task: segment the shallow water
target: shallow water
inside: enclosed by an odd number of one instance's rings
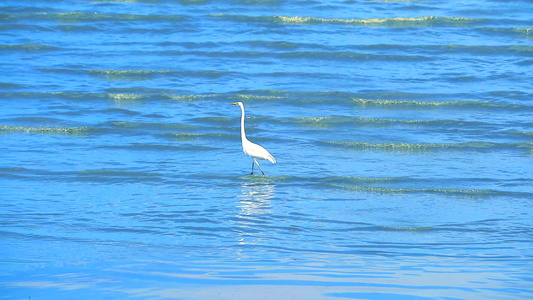
[[[521,299],[533,297],[531,240],[533,185],[532,23],[530,1],[295,1],[144,1],[4,1],[0,6],[0,54],[3,70],[0,74],[0,299],[169,299],[269,299],[416,298]],[[249,175],[252,161],[241,152],[239,124],[240,110],[229,103],[242,100],[247,110],[246,127],[249,139],[269,149],[278,163],[261,162],[267,176]]]

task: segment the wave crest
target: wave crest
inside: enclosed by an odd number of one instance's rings
[[[379,187],[357,186],[334,184],[329,185],[333,187],[351,191],[376,193],[381,194],[396,194],[419,193],[449,195],[453,195],[473,197],[502,196],[506,196],[510,195],[530,197],[532,193],[513,192],[485,189],[457,189],[435,188],[389,188]]]
[[[74,136],[87,135],[94,129],[88,126],[74,127],[52,127],[30,126],[22,126],[4,125],[0,125],[0,133],[16,133],[39,134],[47,134],[52,135],[56,134],[61,135],[70,135]]]
[[[328,145],[346,148],[354,150],[360,150],[373,149],[387,151],[396,151],[419,152],[430,151],[442,149],[458,149],[456,150],[465,149],[489,150],[500,149],[525,149],[529,151],[533,148],[533,143],[500,143],[477,141],[454,143],[376,143],[360,142],[338,141],[325,141],[321,143],[324,143]]]
[[[359,26],[370,26],[409,27],[449,26],[467,26],[475,22],[480,22],[482,19],[477,19],[462,17],[437,17],[433,16],[411,17],[377,18],[373,18],[359,19],[355,18],[351,19],[337,18],[304,17],[296,16],[282,16],[278,15],[272,16],[251,16],[239,15],[217,14],[213,14],[209,16],[237,21],[246,22],[266,22],[286,24],[303,25],[333,24]]]

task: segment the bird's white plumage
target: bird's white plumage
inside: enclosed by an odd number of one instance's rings
[[[236,102],[232,105],[239,105],[241,109],[242,113],[241,118],[241,138],[242,142],[243,152],[252,158],[254,162],[260,169],[263,174],[264,173],[256,159],[262,159],[267,160],[274,164],[277,163],[275,159],[266,149],[259,145],[251,142],[247,139],[244,126],[245,113],[244,106],[242,102]],[[252,175],[253,173],[253,163],[252,165]]]
[[[259,145],[246,140],[247,141],[243,141],[243,152],[249,156],[253,158],[257,158],[267,160],[274,164],[277,163],[275,159],[266,149]]]

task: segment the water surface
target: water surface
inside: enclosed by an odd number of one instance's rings
[[[533,298],[531,241],[533,185],[532,23],[530,1],[314,1],[153,1],[3,1],[0,7],[0,106],[0,299],[254,299],[374,299],[431,298],[518,299]],[[239,101],[245,103],[248,138],[271,151],[278,163],[261,162],[267,176],[249,175],[252,160],[241,151],[239,126],[240,110],[229,103]]]

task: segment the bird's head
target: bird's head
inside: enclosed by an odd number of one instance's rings
[[[235,105],[243,106],[242,102],[234,102],[230,104]]]

